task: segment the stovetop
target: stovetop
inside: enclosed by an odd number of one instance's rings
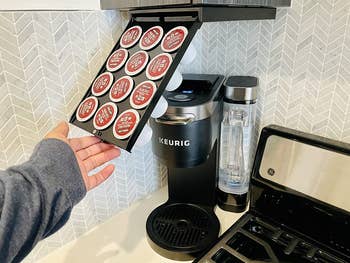
[[[350,262],[350,204],[348,194],[350,159],[350,145],[325,138],[277,126],[271,125],[263,129],[260,136],[251,177],[249,211],[222,236],[216,244],[209,248],[209,252],[195,262],[210,263],[262,262],[283,263],[295,263],[312,262],[331,263]]]
[[[348,262],[346,258],[336,251],[326,247],[316,241],[303,236],[280,226],[274,223],[248,213],[242,217],[238,223],[233,226],[226,232],[218,243],[204,256],[193,262],[204,263],[230,263],[253,262],[291,263],[307,263],[311,262],[324,263],[344,263]]]

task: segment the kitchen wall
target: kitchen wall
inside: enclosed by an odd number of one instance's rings
[[[193,41],[199,53],[194,65],[182,68],[182,72],[215,73],[230,75],[257,75],[260,81],[258,108],[258,130],[271,122],[350,142],[350,2],[346,0],[292,0],[293,8],[279,10],[276,21],[253,21],[204,24]],[[30,154],[35,144],[58,120],[68,118],[118,37],[127,20],[116,11],[98,12],[0,12],[0,88],[2,95],[0,102],[0,169],[24,161]],[[158,188],[164,181],[165,169],[157,164],[148,145],[138,149],[131,155],[125,153],[115,162],[118,168],[113,177],[100,188],[90,193],[74,210],[71,220],[61,231],[38,246],[29,257],[27,261],[34,261],[47,253],[73,239],[127,206],[135,200]],[[72,135],[82,135],[80,131],[73,128]]]
[[[259,129],[266,125],[273,123],[345,141],[350,143],[350,0],[292,0],[292,9],[279,9],[276,21],[248,21],[204,24],[196,39],[196,44],[199,48],[200,52],[195,66],[190,68],[203,73],[218,73],[228,75],[251,75],[258,76],[260,80],[258,107],[258,117]]]

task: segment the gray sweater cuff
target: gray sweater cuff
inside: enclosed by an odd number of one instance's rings
[[[62,190],[70,201],[72,206],[73,206],[83,199],[86,194],[86,189],[80,170],[77,160],[71,147],[66,143],[57,139],[45,139],[37,145],[31,158],[31,160],[36,167],[41,171],[39,176],[46,181],[54,191]]]

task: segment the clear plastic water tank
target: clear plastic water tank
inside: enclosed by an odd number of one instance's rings
[[[225,91],[223,115],[223,120],[221,124],[220,159],[218,189],[219,187],[219,206],[223,209],[236,212],[240,212],[245,210],[248,199],[248,193],[251,170],[254,156],[253,155],[254,147],[252,142],[255,127],[257,91],[258,81],[256,77],[236,76],[228,78],[225,84]]]

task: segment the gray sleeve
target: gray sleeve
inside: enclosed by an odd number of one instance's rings
[[[86,194],[86,190],[77,161],[72,150],[69,145],[59,140],[53,139],[46,139],[39,143],[36,147],[29,161],[21,165],[15,166],[10,168],[5,171],[0,171],[0,263],[15,262],[20,262],[33,248],[39,241],[54,233],[66,223],[70,215],[73,206],[79,202]]]

